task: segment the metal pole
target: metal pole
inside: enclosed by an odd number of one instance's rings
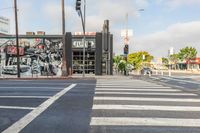
[[[62,76],[67,76],[69,74],[67,70],[67,66],[66,51],[65,36],[65,2],[66,1],[62,0],[62,31],[63,39],[62,37],[63,45],[63,53],[62,64],[63,62],[62,67]]]
[[[85,77],[85,49],[86,37],[85,33],[86,29],[86,0],[84,0],[84,19],[83,28],[84,36],[83,40],[84,38],[83,45],[83,77]]]
[[[17,0],[14,0],[14,4],[15,14],[15,19],[16,33],[16,41],[17,55],[17,77],[20,78],[20,64],[19,49],[19,44],[18,29],[18,18],[17,9],[18,11],[17,6]]]

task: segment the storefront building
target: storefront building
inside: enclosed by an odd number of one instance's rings
[[[195,58],[191,59],[185,63],[189,65],[189,69],[191,69],[200,70],[200,57]]]
[[[25,35],[19,35],[19,47],[21,71],[22,72],[28,71],[30,68],[31,74],[48,75],[57,75],[57,76],[61,75],[62,68],[63,64],[63,51],[66,52],[66,68],[68,72],[67,75],[75,74],[79,74],[83,73],[83,66],[86,74],[105,75],[112,75],[113,73],[112,68],[113,64],[112,60],[113,46],[113,35],[109,33],[108,29],[104,28],[102,32],[92,32],[86,33],[85,54],[85,64],[83,64],[83,33],[75,33],[73,36],[71,32],[67,32],[65,36],[65,43],[66,47],[65,51],[63,49],[62,35],[45,35],[45,33],[41,34],[41,31],[36,34],[29,32]],[[0,50],[1,63],[3,67],[3,74],[10,74],[14,75],[17,74],[16,69],[12,70],[11,68],[16,68],[17,54],[16,44],[14,35],[0,35],[0,46],[1,52]],[[104,26],[109,24],[107,20],[103,26],[109,28],[109,26]]]

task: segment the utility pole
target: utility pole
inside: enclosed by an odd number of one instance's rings
[[[15,14],[15,20],[16,34],[16,42],[17,56],[17,77],[20,78],[20,64],[19,49],[19,44],[18,29],[18,15],[17,10],[18,12],[17,5],[17,0],[14,0],[14,4]]]
[[[62,3],[61,7],[62,5],[62,32],[63,38],[62,36],[63,46],[63,53],[62,64],[63,62],[62,67],[62,76],[66,77],[69,73],[67,69],[67,65],[66,52],[65,36],[65,2],[66,1],[62,0],[61,4]]]
[[[85,77],[85,51],[86,37],[85,33],[86,31],[86,0],[84,0],[84,27],[83,25],[84,29],[83,31],[84,33],[84,39],[83,52],[83,77]]]

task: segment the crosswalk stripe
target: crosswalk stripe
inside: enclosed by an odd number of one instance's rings
[[[132,86],[134,85],[132,84],[124,84],[126,85],[120,84],[96,84],[96,86],[123,86],[124,87],[128,86]],[[163,85],[141,85],[140,87],[144,86],[145,87],[153,87],[151,86],[159,87],[163,87]],[[135,85],[133,86],[138,86],[139,85]]]
[[[112,86],[107,86],[101,85],[103,86],[96,86],[96,88],[117,88],[115,89],[120,88],[142,88],[140,89],[145,88],[150,88],[148,89],[157,88],[164,88],[162,89],[166,88],[170,88],[172,87],[167,87],[161,86],[163,87],[153,86],[147,86],[149,87],[145,86],[116,86],[118,85]]]
[[[105,94],[103,95],[107,94],[111,94],[114,95],[118,94],[125,95],[127,94],[128,96],[128,94],[132,95],[130,94],[135,95],[165,95],[170,96],[168,95],[173,96],[197,96],[197,94],[187,93],[160,93],[152,92],[154,93],[150,92],[151,93],[147,92],[95,92],[95,94]]]
[[[164,126],[181,127],[200,127],[200,119],[189,119],[171,118],[142,118],[134,117],[130,118],[124,117],[92,117],[90,125],[93,126]]]
[[[112,89],[108,88],[96,88],[96,91],[147,91],[158,92],[162,92],[160,91],[165,92],[183,92],[181,90],[171,89],[114,89],[110,88]]]
[[[13,106],[0,106],[0,109],[13,109],[26,110],[32,110],[36,108],[32,107],[27,107]]]
[[[170,102],[200,102],[200,99],[196,99],[180,98],[155,98],[139,97],[100,97],[96,96],[95,95],[94,100],[104,100],[119,101],[154,101],[157,102],[155,101],[163,102],[161,101],[165,102],[167,101]]]
[[[49,96],[0,96],[0,98],[21,98],[28,99],[26,98],[35,99],[47,99],[51,97]]]
[[[188,106],[187,107],[181,106],[160,106],[144,105],[117,105],[103,104],[99,105],[99,104],[97,105],[93,105],[93,109],[96,110],[150,110],[165,111],[187,111],[185,112],[190,111],[200,111],[200,107]]]

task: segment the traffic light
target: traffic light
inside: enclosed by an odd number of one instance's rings
[[[80,11],[81,9],[81,0],[76,0],[76,11]]]
[[[129,52],[129,48],[127,44],[124,46],[124,53],[126,56]]]

